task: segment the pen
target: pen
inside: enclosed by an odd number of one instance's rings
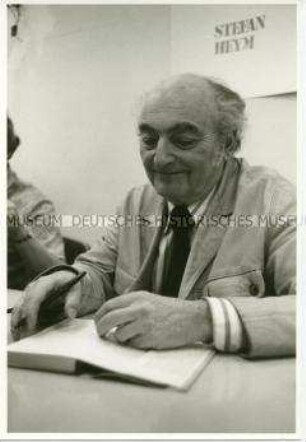
[[[52,324],[58,321],[65,318],[64,311],[64,307],[66,298],[65,296],[73,286],[77,284],[87,273],[83,271],[60,287],[56,289],[47,296],[42,302],[39,308],[37,319],[37,323],[38,327],[44,327]],[[24,325],[26,318],[22,318],[18,324],[18,328]],[[12,308],[7,309],[7,313],[9,313],[14,309]]]
[[[63,295],[66,295],[71,288],[75,285],[86,275],[86,274],[85,270],[78,275],[73,278],[57,289],[44,299],[40,306],[40,310],[42,310],[51,309],[56,306],[56,302],[61,299],[62,299]]]

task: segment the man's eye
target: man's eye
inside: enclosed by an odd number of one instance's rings
[[[176,137],[172,139],[172,143],[179,148],[184,149],[189,149],[193,147],[197,144],[199,140],[194,138],[184,137]]]
[[[141,138],[141,142],[143,146],[147,149],[151,149],[155,148],[158,142],[158,137],[149,135],[142,135]]]

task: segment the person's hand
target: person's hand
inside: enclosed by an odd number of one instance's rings
[[[179,347],[200,341],[205,342],[210,342],[212,337],[212,328],[210,311],[208,304],[205,300],[189,301],[166,297],[142,291],[137,291],[114,298],[106,302],[95,314],[95,321],[98,334],[102,337],[106,337],[111,330],[115,330],[114,335],[118,342],[142,349],[162,349]]]
[[[11,332],[14,340],[17,340],[37,332],[37,320],[39,308],[44,299],[54,290],[60,287],[75,276],[69,271],[59,271],[50,275],[44,276],[31,283],[26,287],[24,296],[20,300],[14,307],[11,316]],[[77,316],[79,307],[81,300],[81,287],[80,283],[76,283],[69,291],[65,304],[65,313],[67,317],[73,318]]]

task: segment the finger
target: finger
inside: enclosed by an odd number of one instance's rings
[[[121,343],[125,343],[131,339],[141,335],[143,331],[143,324],[139,321],[134,321],[132,322],[124,325],[118,328],[115,333],[116,340],[120,342]]]
[[[22,307],[23,301],[24,300],[20,301],[13,307],[13,310],[11,314],[11,318],[10,322],[11,326],[11,329],[16,329],[18,326],[22,317]]]
[[[102,336],[106,335],[113,327],[121,326],[134,320],[139,316],[136,308],[131,306],[131,307],[117,309],[110,312],[101,318],[95,319],[96,326],[98,334]]]
[[[68,318],[73,319],[78,315],[81,302],[81,295],[82,297],[81,287],[79,283],[77,284],[71,288],[66,299],[65,306],[65,312],[68,317]]]
[[[29,332],[33,332],[37,326],[37,322],[38,314],[41,304],[48,296],[52,291],[63,285],[72,276],[64,272],[59,272],[54,274],[42,277],[36,281],[30,284],[26,287],[23,305],[22,306],[23,315],[25,318],[27,328]]]
[[[152,347],[149,342],[147,338],[143,335],[139,335],[132,338],[126,342],[131,347],[140,349],[147,350],[151,349]]]
[[[109,341],[116,343],[118,342],[115,335],[116,332],[118,327],[114,327],[104,336],[103,337],[103,338],[108,340]]]
[[[100,309],[96,313],[95,317],[97,320],[101,318],[108,313],[114,310],[129,307],[139,296],[140,295],[135,292],[131,292],[133,293],[123,294],[125,295],[120,295],[104,303]]]
[[[36,332],[32,330],[30,330],[27,326],[26,320],[24,317],[24,319],[19,326],[19,327],[13,330],[11,330],[11,334],[13,338],[14,341],[17,341],[24,338],[34,334]]]
[[[14,340],[19,340],[21,337],[22,319],[24,318],[22,308],[22,304],[20,301],[19,305],[15,305],[11,314],[11,318],[10,327],[11,333]]]
[[[42,277],[41,279],[34,283],[28,286],[25,291],[25,296],[22,308],[26,321],[27,327],[30,332],[35,330],[37,323],[37,318],[39,309],[42,302],[47,296],[50,291],[54,288],[54,281],[48,277]]]

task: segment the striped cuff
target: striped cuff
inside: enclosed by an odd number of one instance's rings
[[[205,298],[209,304],[212,316],[213,330],[213,342],[216,349],[223,352],[233,353],[242,350],[243,344],[243,328],[241,320],[235,308],[229,300],[222,298],[216,298],[209,297]]]

